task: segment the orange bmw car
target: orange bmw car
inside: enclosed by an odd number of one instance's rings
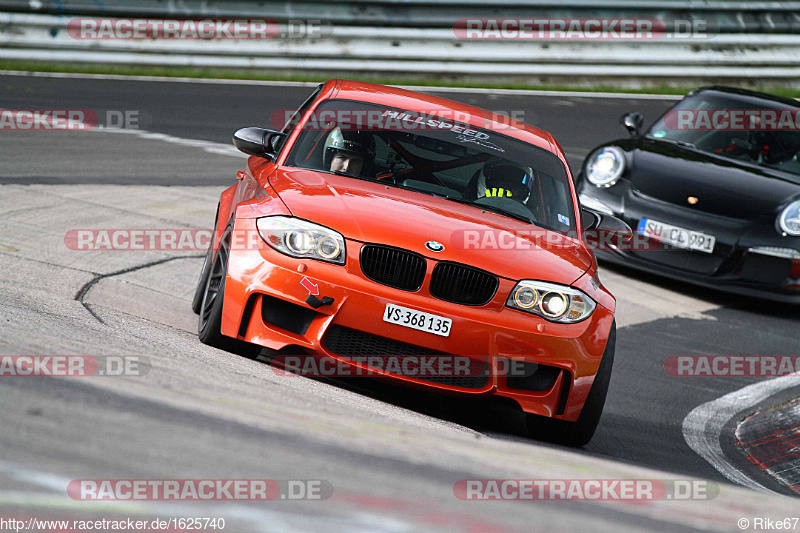
[[[464,396],[505,399],[526,413],[527,427],[532,437],[578,446],[589,442],[599,421],[610,380],[615,344],[614,298],[599,282],[595,257],[585,240],[587,230],[631,233],[618,219],[580,207],[563,151],[551,135],[533,126],[453,101],[396,88],[351,81],[331,80],[319,86],[281,129],[242,128],[234,136],[234,144],[249,156],[247,168],[220,197],[213,241],[203,266],[192,308],[199,316],[199,339],[207,344],[236,351],[270,349],[275,353],[290,353],[401,383]]]

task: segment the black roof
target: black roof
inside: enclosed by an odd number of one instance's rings
[[[711,91],[723,93],[732,96],[739,96],[748,98],[765,100],[793,107],[800,107],[800,103],[796,100],[775,95],[741,88],[717,85],[707,86],[691,91],[688,95],[696,94],[700,92]]]

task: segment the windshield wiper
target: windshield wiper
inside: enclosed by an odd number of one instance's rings
[[[685,147],[696,148],[695,144],[685,141],[677,140],[664,137],[658,138],[652,136],[648,136],[648,138],[656,140],[668,142],[674,144]]]
[[[488,206],[484,205],[471,203],[470,205],[481,208],[481,209],[494,212],[500,214],[531,224],[535,224],[534,223],[533,219],[516,213],[492,206]]]
[[[331,172],[337,175],[342,176],[354,178],[362,179],[362,177],[339,170],[333,170]]]
[[[528,217],[500,208],[494,206],[482,204],[477,204],[471,201],[456,197],[444,196],[447,199],[459,203],[472,206],[487,211],[489,211],[532,224],[535,224],[534,220]]]
[[[336,175],[369,182],[372,183],[382,183],[373,177],[350,174],[340,170],[336,170],[332,171],[327,171]],[[324,170],[320,172],[325,172]]]

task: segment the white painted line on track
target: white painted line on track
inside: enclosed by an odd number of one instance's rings
[[[403,88],[411,90],[452,93],[479,93],[514,96],[520,96],[524,95],[535,96],[570,97],[602,98],[611,99],[632,99],[655,100],[667,100],[676,101],[682,99],[684,95],[672,95],[641,93],[622,93],[579,91],[536,90],[524,89],[506,89],[472,88],[445,87],[427,86],[400,86]]]
[[[164,82],[173,83],[187,83],[225,85],[279,86],[302,87],[316,87],[320,82],[303,82],[235,79],[205,78],[157,76],[99,74],[82,73],[48,72],[0,70],[0,75],[13,76],[70,79],[88,79],[122,81]]]
[[[204,78],[154,76],[121,75],[45,72],[6,70],[0,70],[0,75],[13,76],[72,79],[89,79],[104,80],[184,83],[227,85],[274,86],[301,87],[316,87],[321,82],[303,82],[256,80]],[[422,86],[398,86],[409,90],[454,93],[472,93],[483,94],[573,97],[656,100],[669,100],[676,101],[682,99],[683,95],[673,95],[642,93],[617,93],[607,92],[510,89]]]
[[[236,157],[239,158],[247,158],[248,156],[239,151],[234,146],[210,141],[191,139],[176,137],[167,134],[135,129],[92,127],[87,124],[86,131],[94,132],[130,134],[146,140],[155,140],[183,146],[189,146],[199,148],[206,152],[216,154]]]
[[[755,383],[697,407],[686,416],[682,424],[683,436],[689,446],[729,480],[753,489],[768,492],[774,492],[749,477],[738,469],[726,459],[720,444],[721,430],[731,418],[740,412],[756,405],[767,398],[782,390],[800,385],[800,377],[791,375]]]

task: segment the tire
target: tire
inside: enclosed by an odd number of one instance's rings
[[[207,282],[212,260],[213,246],[213,240],[212,240],[204,260],[200,275],[192,303],[192,309],[194,313],[199,315],[201,310]]]
[[[526,413],[526,428],[530,436],[537,439],[575,447],[585,446],[591,439],[599,423],[602,414],[609,385],[615,352],[616,326],[614,321],[612,326],[600,366],[578,419],[575,423]]]
[[[198,321],[198,336],[201,342],[214,347],[252,357],[257,356],[261,350],[260,346],[226,336],[221,333],[221,325],[225,284],[230,248],[232,226],[229,224],[222,236],[216,254],[210,264],[204,285],[203,294]]]
[[[192,309],[194,313],[199,315],[202,307],[202,304],[212,259],[213,249],[217,228],[217,221],[219,214],[219,210],[220,206],[218,204],[215,218],[215,222],[206,256],[205,256],[203,265],[201,269],[200,276],[196,288],[192,303]]]

